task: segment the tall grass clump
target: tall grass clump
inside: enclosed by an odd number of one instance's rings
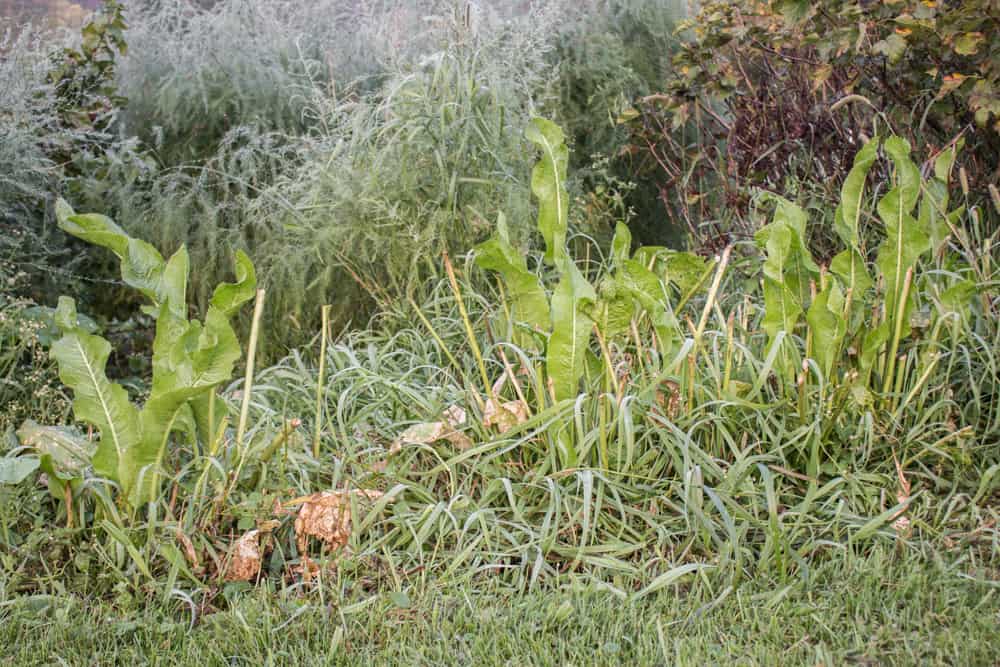
[[[165,10],[133,16],[129,56],[122,61],[122,89],[131,99],[124,130],[148,137],[162,170],[122,187],[110,199],[124,228],[168,251],[185,242],[195,261],[207,268],[226,265],[233,248],[245,249],[255,257],[288,343],[299,341],[312,329],[320,303],[334,302],[336,322],[362,321],[376,304],[386,305],[418,290],[421,280],[438,272],[434,260],[443,249],[464,250],[485,235],[488,211],[507,209],[516,227],[531,216],[525,177],[531,164],[521,137],[527,118],[552,100],[551,38],[560,17],[556,7],[534,9],[528,14],[461,3],[399,4],[361,10],[345,4],[317,2],[304,8],[249,8],[242,3],[222,3],[204,12]],[[143,64],[144,40],[164,33],[168,43],[193,41],[159,56],[150,55],[150,65],[170,69],[151,76]],[[197,44],[225,45],[225,39],[254,43],[248,56],[235,47],[223,55],[221,69]],[[198,274],[191,284],[199,305],[205,306],[214,277]],[[208,142],[188,151],[186,134]],[[133,86],[159,80],[159,93]],[[185,124],[193,119],[209,123],[209,129]],[[227,90],[212,92],[213,80]],[[166,115],[179,120],[173,131]],[[221,106],[202,108],[205,99]],[[371,61],[357,61],[363,51]]]
[[[124,130],[153,148],[161,165],[170,166],[202,162],[213,157],[229,131],[241,125],[258,126],[264,130],[299,134],[306,128],[303,110],[316,84],[326,77],[320,42],[301,31],[308,22],[296,23],[300,17],[316,26],[327,23],[319,20],[315,9],[331,3],[275,3],[222,2],[205,9],[181,0],[171,0],[132,8],[126,37],[132,49],[122,61],[119,76],[121,90],[131,101],[123,120]]]
[[[324,298],[333,298],[340,315],[358,303],[359,295],[370,295],[383,306],[419,290],[422,278],[438,275],[441,251],[466,249],[484,235],[490,210],[508,210],[520,234],[530,216],[526,179],[531,161],[523,139],[523,127],[544,94],[547,14],[541,12],[529,29],[529,21],[480,26],[461,14],[451,16],[437,29],[454,34],[438,50],[395,71],[377,95],[344,105],[321,100],[322,132],[312,141],[299,168],[282,176],[255,204],[254,218],[274,229],[258,247],[263,276],[282,287],[279,308],[300,318],[313,315],[307,310]],[[288,246],[303,249],[291,258],[280,250]],[[283,201],[297,202],[290,209]]]

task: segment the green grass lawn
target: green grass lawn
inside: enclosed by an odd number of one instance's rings
[[[995,585],[972,579],[966,565],[948,566],[939,557],[929,560],[880,550],[867,557],[838,556],[816,566],[807,574],[780,581],[761,574],[735,588],[707,579],[689,579],[634,602],[582,581],[566,580],[560,588],[518,593],[488,582],[466,587],[417,581],[400,589],[334,599],[332,593],[256,590],[234,595],[227,610],[198,616],[192,629],[190,612],[176,603],[154,603],[132,612],[102,604],[92,606],[72,598],[24,598],[7,601],[0,610],[1,663],[13,665],[57,664],[330,665],[563,665],[660,664],[835,665],[846,664],[995,665],[1000,655],[1000,596]]]

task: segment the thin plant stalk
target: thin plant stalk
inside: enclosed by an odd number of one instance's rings
[[[883,393],[888,394],[892,387],[896,357],[902,333],[902,326],[907,302],[913,278],[913,270],[911,266],[906,273],[895,315],[893,337],[886,359],[887,366],[883,382]]]
[[[265,295],[265,289],[258,289],[256,295],[248,349],[247,361],[240,415],[235,443],[238,452],[242,452],[243,444],[249,413],[250,397],[252,389],[256,352]]]
[[[316,391],[314,433],[312,450],[313,458],[318,459],[320,453],[321,435],[323,420],[323,391],[325,379],[327,348],[329,326],[331,309],[331,305],[324,305],[321,310],[321,319],[322,323],[320,355]]]
[[[460,289],[455,275],[453,266],[447,253],[444,253],[443,258],[448,279],[462,318],[470,344],[478,366],[485,389],[486,395],[491,399],[495,399],[481,350],[476,339],[474,331],[464,303]]]

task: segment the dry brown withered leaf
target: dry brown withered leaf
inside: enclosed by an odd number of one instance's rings
[[[526,404],[520,400],[507,401],[502,403],[492,398],[487,400],[483,414],[483,424],[487,427],[495,426],[501,434],[506,432],[518,425],[525,423],[528,419],[528,409]]]
[[[680,411],[681,399],[679,384],[671,380],[666,380],[661,383],[659,388],[656,393],[656,401],[662,411],[663,415],[671,420],[675,419],[678,415]]]
[[[252,581],[258,577],[261,567],[262,559],[260,551],[260,531],[256,529],[246,533],[232,545],[224,578],[227,581]]]
[[[291,567],[291,573],[300,575],[304,581],[310,581],[315,577],[319,575],[321,571],[321,566],[307,556],[303,555],[299,565]]]
[[[455,429],[454,425],[446,421],[439,421],[416,424],[408,428],[395,440],[390,448],[390,454],[394,454],[401,450],[403,445],[410,444],[430,444],[436,441],[445,440],[452,443],[457,448],[463,451],[472,445],[471,440],[463,433]]]
[[[507,371],[493,384],[491,394],[485,404],[483,414],[483,425],[487,427],[496,427],[501,434],[505,433],[516,426],[527,421],[529,412],[527,404],[520,400],[503,401],[499,399],[500,393],[509,379],[516,384],[516,380]]]
[[[355,489],[348,491],[331,491],[317,493],[297,500],[301,505],[294,526],[298,551],[305,557],[308,547],[310,537],[316,537],[332,550],[345,546],[349,540],[351,529],[351,495],[372,500],[380,497],[384,494],[380,491]]]
[[[457,428],[465,424],[467,420],[467,414],[465,409],[457,405],[452,405],[443,412],[443,416],[446,422],[454,428]]]
[[[272,515],[279,517],[290,516],[296,512],[289,510],[282,504],[278,498],[275,498],[272,507]]]

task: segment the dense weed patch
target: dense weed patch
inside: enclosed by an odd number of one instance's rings
[[[18,632],[87,598],[88,612],[134,614],[136,605],[154,599],[165,614],[147,639],[194,649],[180,628],[240,622],[250,635],[302,618],[302,633],[335,614],[341,620],[336,645],[359,629],[350,617],[380,609],[411,613],[411,601],[466,627],[431,602],[438,595],[498,614],[527,608],[554,628],[593,602],[631,605],[647,634],[627,646],[606,639],[594,651],[708,660],[731,656],[725,644],[670,643],[654,608],[666,606],[696,636],[715,609],[739,616],[778,642],[789,635],[745,607],[742,595],[791,616],[815,603],[815,584],[836,590],[830,574],[842,564],[867,586],[896,571],[898,600],[921,597],[931,570],[952,583],[946,618],[970,634],[996,613],[989,593],[978,602],[985,616],[969,614],[969,599],[996,583],[1000,486],[1000,196],[969,181],[964,136],[930,148],[895,133],[899,119],[877,112],[843,147],[835,177],[800,174],[821,196],[806,198],[772,172],[730,208],[715,199],[670,199],[723,217],[738,214],[742,232],[717,236],[697,252],[644,244],[629,203],[644,190],[619,172],[631,152],[592,160],[580,153],[621,143],[627,124],[654,122],[626,101],[645,92],[662,60],[648,68],[622,45],[623,34],[666,45],[670,18],[647,4],[608,3],[594,29],[601,59],[576,50],[591,28],[563,23],[560,4],[515,13],[511,7],[387,5],[379,11],[320,1],[297,10],[225,1],[201,10],[169,1],[98,25],[110,41],[84,39],[73,52],[84,63],[52,78],[41,49],[22,41],[0,72],[34,91],[1,117],[24,170],[0,174],[12,226],[53,242],[51,261],[81,255],[136,314],[124,321],[71,281],[56,309],[33,304],[40,292],[0,297],[0,611]],[[852,651],[897,655],[882,635],[864,641],[831,630],[795,645],[796,657],[826,661]],[[977,648],[941,629],[941,643],[919,654],[941,662],[947,654],[978,659]],[[80,94],[101,113],[77,115],[65,103],[64,82],[99,74]],[[881,614],[874,598],[859,599],[858,614],[910,630],[913,615]],[[708,138],[686,123],[654,128],[675,143]],[[371,655],[418,658],[375,631]],[[37,284],[23,268],[27,252],[11,245],[10,279]],[[533,595],[582,594],[541,612]],[[606,130],[583,138],[598,110],[609,112]],[[469,595],[499,595],[498,607],[469,603]],[[67,146],[86,157],[69,165],[56,158]],[[246,43],[227,51],[225,41],[247,32]],[[402,42],[407,22],[428,18]]]

